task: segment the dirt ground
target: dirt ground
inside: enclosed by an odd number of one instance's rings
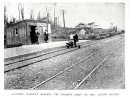
[[[60,90],[73,89],[87,74],[105,58],[114,48],[118,43],[120,40],[121,36],[120,35],[109,39],[106,39],[100,43],[94,45],[89,47],[80,49],[76,51],[72,52],[62,55],[34,64],[31,65],[8,73],[5,73],[4,76],[5,89],[28,89],[36,85],[54,75],[75,63],[95,52],[99,50],[99,49],[103,49],[101,52],[89,58],[83,62],[82,62],[75,67],[60,75],[44,85],[36,89],[44,89],[44,90],[48,89],[53,90],[57,89]],[[79,89],[124,89],[125,87],[125,65],[124,58],[125,60],[124,53],[124,42],[125,41],[121,42],[120,47],[113,53],[110,56],[107,61],[104,62],[87,80]],[[111,46],[109,46],[111,43],[115,43]],[[107,48],[103,47],[108,46]]]

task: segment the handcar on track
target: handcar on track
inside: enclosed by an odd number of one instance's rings
[[[68,39],[68,43],[66,43],[66,47],[69,48],[77,47],[80,48],[81,47],[78,41],[75,45],[74,40],[70,39]]]

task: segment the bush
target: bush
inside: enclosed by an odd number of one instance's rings
[[[91,35],[87,38],[90,39],[95,40],[96,38],[96,40],[101,38],[97,35]]]
[[[52,36],[52,38],[57,39],[67,39],[67,36],[63,35],[55,35],[57,36]]]

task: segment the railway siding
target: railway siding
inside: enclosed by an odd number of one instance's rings
[[[70,66],[77,61],[77,62],[81,60],[85,55],[88,56],[93,52],[103,47],[112,43],[117,43],[114,41],[109,40],[109,42],[107,44],[103,42],[103,43],[94,44],[94,45],[88,47],[81,50],[81,49],[75,51],[70,53],[59,56],[46,60],[45,61],[34,64],[27,67],[22,68],[11,72],[6,73],[5,76],[5,89],[27,89],[37,85],[38,84],[45,80],[64,69]],[[52,83],[53,81],[52,85],[56,85],[54,86],[58,88],[54,88],[57,89],[62,89],[57,87],[59,86],[57,85],[58,83],[62,85],[68,89],[68,88],[71,89],[74,87],[70,86],[72,87],[68,87],[67,83],[59,80],[57,84],[54,84],[58,81],[54,80],[51,80]],[[73,76],[68,74],[74,69],[69,69],[66,77],[62,76],[65,74],[59,76],[61,76],[65,81],[65,77],[66,78],[69,80],[73,79]],[[74,80],[77,82],[72,84],[74,85],[74,86],[82,80],[76,77],[77,80]],[[105,56],[105,48],[99,55],[95,55],[100,58],[100,57],[103,53]],[[80,72],[79,70],[78,72],[76,68],[76,73],[72,73],[76,76],[76,75],[78,76]],[[81,64],[80,69],[82,70],[85,69]],[[121,40],[120,39],[120,36],[118,39],[114,39],[117,41]],[[46,89],[48,88],[42,87],[39,88],[42,89]],[[113,48],[114,47],[108,46],[109,48]],[[72,78],[67,78],[69,75]],[[95,60],[94,56],[92,59]],[[91,68],[91,65],[87,65],[90,66]],[[92,63],[91,60],[90,63]],[[57,78],[59,78],[58,75]],[[87,63],[86,61],[85,64]],[[90,57],[89,59],[91,59]],[[53,88],[50,89],[53,89],[54,87]],[[107,55],[107,52],[106,53]],[[98,63],[98,60],[97,61]],[[81,68],[82,66],[82,69]]]
[[[24,57],[27,55],[23,56],[22,60],[21,58],[18,60],[16,60],[12,62],[5,63],[4,70],[5,72],[9,72],[9,71],[24,67],[30,65],[35,64],[33,63],[37,63],[41,61],[46,60],[50,58],[52,58],[63,54],[71,52],[76,50],[77,48],[66,49],[64,46],[64,48],[60,48],[56,50],[53,50],[49,52],[44,53],[46,52],[39,52],[41,53],[37,52],[36,55],[31,56],[27,57]],[[84,42],[81,44],[83,47],[91,45],[93,42],[94,41],[90,41],[88,42]],[[83,46],[84,45],[86,46]]]
[[[112,53],[108,59],[92,74],[91,77],[90,76],[84,84],[82,84],[82,86],[78,89],[125,89],[125,70],[124,55],[124,43],[125,42],[121,43],[118,49]]]
[[[75,59],[75,55],[76,57],[78,52],[82,49],[78,49],[80,50],[74,50],[76,51],[69,53],[61,55],[63,56],[58,56],[50,59],[39,62],[17,70],[11,71],[13,72],[8,72],[5,74],[5,78],[7,81],[5,84],[5,88],[13,88],[15,89],[20,88],[20,89],[24,87],[25,88],[29,88],[32,87],[36,85],[46,79],[52,76],[58,72],[60,72],[60,71],[65,69],[65,68],[70,66],[73,62]],[[85,53],[81,53],[81,55],[78,55],[79,56],[77,61],[78,61],[82,58],[80,56],[84,57],[82,55],[83,54],[87,55],[89,56],[91,52],[90,51],[91,47],[86,47],[88,48],[82,48],[87,50],[87,52]],[[23,83],[26,83],[25,86],[22,85],[24,84],[19,83],[19,82],[23,81],[25,82]],[[27,84],[31,85],[30,86],[30,87],[27,86],[29,85],[26,85]],[[8,83],[11,82],[15,84]],[[30,82],[28,80],[29,78]],[[11,76],[11,81],[10,79]],[[21,81],[20,80],[18,79],[21,79]],[[22,76],[22,80],[21,78]],[[30,84],[31,83],[33,84]]]
[[[96,54],[91,57],[90,57],[86,60],[82,61],[84,62],[79,63],[74,67],[72,69],[68,70],[62,74],[53,79],[46,83],[42,85],[35,89],[49,89],[47,90],[53,89],[51,90],[56,89],[74,89],[78,83],[80,83],[84,77],[85,78],[93,69],[94,68],[103,60],[101,59],[103,59],[108,55],[115,46],[116,45],[111,45],[113,46],[108,46],[106,50],[106,46],[103,50]],[[93,47],[93,49],[98,49],[95,52],[100,49],[98,48],[100,47]],[[82,51],[85,52],[85,51],[86,50]],[[105,49],[105,54],[104,52]],[[93,50],[92,51],[93,53]]]

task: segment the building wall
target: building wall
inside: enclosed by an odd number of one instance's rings
[[[83,29],[82,28],[79,32],[79,36],[80,34],[81,36],[86,34],[86,31]]]
[[[47,24],[45,23],[33,21],[34,22],[28,21],[24,21],[20,22],[7,28],[6,41],[6,45],[15,45],[24,44],[29,45],[27,44],[32,44],[30,36],[30,30],[31,32],[30,26],[36,26],[37,29],[40,34],[39,39],[39,43],[43,43],[45,42],[44,39],[44,35],[45,31],[47,28]],[[49,41],[47,42],[51,42],[52,40],[51,30],[51,26],[49,23],[48,25]]]
[[[13,27],[11,27],[7,29],[6,38],[6,45],[12,45],[12,39]]]
[[[21,23],[14,26],[12,26],[8,28],[7,29],[6,40],[6,44],[9,45],[15,45],[26,44],[26,26],[24,22]]]
[[[31,22],[27,22],[27,30],[28,36],[27,34],[28,40],[28,44],[33,44],[31,42],[30,33],[31,31],[30,26],[36,26],[36,28],[40,34],[39,37],[38,41],[39,39],[39,43],[45,43],[44,38],[44,34],[46,29],[47,31],[47,24],[45,23]],[[52,25],[48,24],[48,30],[49,38],[48,42],[52,42],[51,28],[51,26]]]
[[[48,30],[49,38],[48,42],[52,42],[52,37],[51,28],[51,24],[48,24]]]
[[[20,42],[22,44],[27,44],[27,37],[26,33],[27,35],[26,28],[26,23],[22,22],[24,23],[19,24],[19,29],[18,30]]]

